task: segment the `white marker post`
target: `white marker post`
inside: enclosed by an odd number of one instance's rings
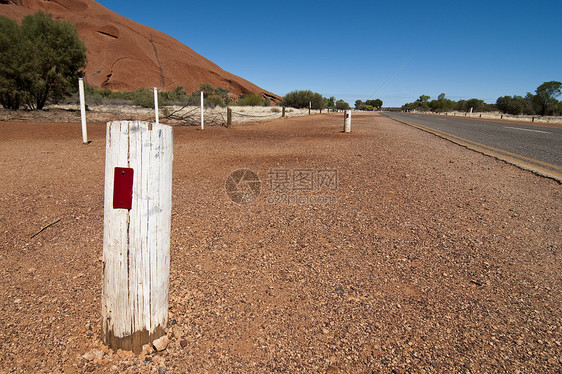
[[[201,115],[201,130],[204,130],[204,94],[202,90],[200,95],[201,97],[200,107]]]
[[[155,114],[155,122],[158,126],[159,122],[159,114],[158,95],[158,91],[157,87],[154,87],[154,96]]]
[[[344,132],[347,133],[351,132],[351,111],[349,110],[345,110],[344,113]]]
[[[83,140],[83,144],[88,144],[87,128],[86,115],[85,100],[84,87],[84,83],[82,78],[79,78],[79,92],[80,102],[81,118],[82,134]]]
[[[164,335],[168,320],[168,299],[169,289],[173,143],[173,131],[170,126],[134,121],[117,121],[107,123],[106,143],[104,221],[103,259],[102,324],[102,340],[114,350],[121,349],[140,353],[143,346]]]

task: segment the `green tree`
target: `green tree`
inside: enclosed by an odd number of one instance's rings
[[[426,95],[422,95],[416,100],[421,103],[425,103],[429,101],[430,97],[431,96]]]
[[[25,74],[24,80],[25,90],[27,92],[26,103],[30,109],[43,109],[48,99],[56,101],[76,90],[78,78],[83,75],[82,69],[86,66],[85,44],[80,40],[75,28],[70,23],[54,21],[50,14],[40,11],[23,19],[21,29],[23,38],[22,49],[29,60],[24,68]]]
[[[309,90],[299,90],[293,91],[285,95],[282,105],[287,107],[302,108],[308,108],[310,104],[313,109],[321,109],[325,108],[326,103],[324,99],[321,94],[313,92]]]
[[[356,100],[355,103],[355,109],[358,110],[362,110],[363,105],[364,107],[364,102],[363,104],[362,100]]]
[[[339,110],[345,110],[350,109],[350,105],[346,102],[345,101],[340,99],[336,101],[336,109]]]
[[[26,94],[23,88],[23,69],[26,60],[26,56],[24,56],[22,48],[23,42],[21,30],[15,21],[4,17],[0,17],[0,104],[6,108],[17,110],[24,101]]]
[[[445,93],[441,93],[438,97],[438,99],[437,100],[433,100],[429,102],[429,107],[432,111],[439,112],[443,112],[452,110],[455,106],[455,102],[451,100],[447,99]]]
[[[476,112],[482,111],[482,109],[484,106],[484,101],[479,99],[473,98],[466,101],[467,112],[468,111],[470,111],[471,107],[473,111]]]
[[[324,104],[326,108],[331,109],[335,109],[335,102],[336,100],[334,96],[329,97],[331,98],[324,98]]]
[[[365,103],[365,105],[373,107],[376,111],[377,110],[381,108],[383,104],[382,100],[378,99],[373,99],[375,100],[367,100]]]
[[[537,113],[544,116],[545,115],[553,114],[556,110],[559,104],[558,100],[556,98],[562,94],[562,83],[557,81],[552,81],[548,82],[545,82],[539,86],[536,90],[536,95],[532,96],[532,100],[535,105],[537,109]]]
[[[534,114],[530,100],[527,99],[520,96],[504,96],[498,98],[496,102],[497,107],[501,112],[514,115],[527,114]]]

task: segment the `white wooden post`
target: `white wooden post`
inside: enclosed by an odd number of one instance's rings
[[[344,132],[347,133],[351,132],[351,111],[349,110],[345,110],[344,113]]]
[[[88,144],[87,128],[86,117],[85,101],[84,88],[84,83],[82,78],[79,78],[79,92],[80,102],[81,118],[82,134],[83,140],[83,144]]]
[[[204,94],[202,90],[200,95],[201,97],[200,109],[201,115],[201,130],[204,130]]]
[[[173,133],[171,127],[143,122],[117,121],[107,123],[106,144],[104,221],[103,262],[102,325],[102,340],[113,349],[131,350],[138,354],[144,345],[164,335],[168,320],[169,262],[171,211],[171,192],[173,149]],[[119,186],[119,174],[126,171],[114,170],[116,167],[131,168],[126,170],[132,173],[132,196],[130,209],[113,208],[121,200],[114,196],[116,190],[128,189],[126,183]]]
[[[158,95],[158,91],[157,87],[154,87],[154,96],[155,114],[155,123],[158,124],[159,124],[159,112]]]

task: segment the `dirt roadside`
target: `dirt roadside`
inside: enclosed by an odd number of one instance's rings
[[[354,113],[352,134],[342,134],[342,114],[292,118],[226,128],[175,127],[174,154],[170,297],[170,344],[164,352],[135,358],[126,352],[111,353],[99,342],[103,219],[105,123],[89,123],[90,145],[81,145],[80,123],[26,123],[0,122],[0,311],[0,372],[152,372],[165,367],[167,373],[196,372],[499,372],[556,372],[562,369],[562,234],[562,190],[556,182],[461,147],[376,114]],[[225,193],[225,180],[232,171],[242,168],[253,170],[263,180],[261,196],[251,205],[237,205]],[[289,173],[292,188],[283,198],[274,191],[279,173]],[[316,177],[317,185],[298,189],[294,176],[305,172]],[[318,182],[320,173],[337,173],[337,185]],[[32,235],[58,218],[62,219],[32,239]]]

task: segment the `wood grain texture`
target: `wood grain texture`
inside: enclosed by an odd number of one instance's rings
[[[104,342],[114,349],[122,349],[140,352],[143,345],[162,335],[167,324],[168,312],[170,225],[171,221],[171,193],[173,146],[172,127],[141,122],[120,121],[107,123],[104,218],[104,256],[103,271],[104,279],[102,301],[102,335]],[[132,209],[113,209],[112,201],[114,184],[114,167],[129,167],[134,169]]]

